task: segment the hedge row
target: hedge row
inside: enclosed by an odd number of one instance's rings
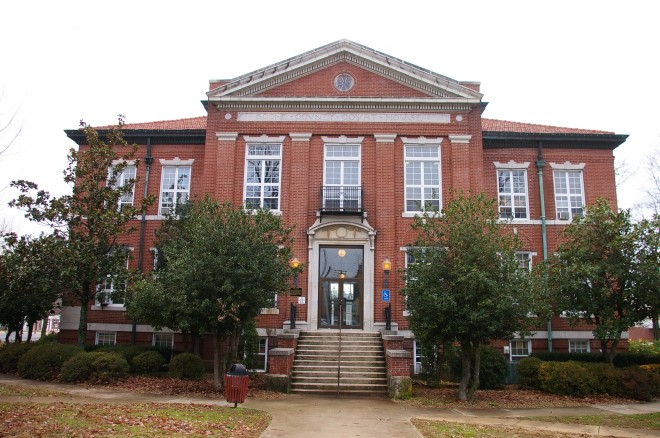
[[[605,359],[603,355],[599,353],[578,353],[556,352],[532,352],[531,357],[537,358],[547,362],[565,362],[570,361],[586,363],[604,363]],[[626,353],[618,353],[614,358],[613,365],[620,368],[638,365],[660,364],[660,355],[655,354],[635,353]]]
[[[570,361],[562,362],[543,361],[536,356],[519,361],[516,370],[518,383],[521,387],[542,390],[553,394],[577,396],[584,396],[598,394],[604,394],[627,397],[642,400],[652,400],[653,396],[660,395],[660,365],[654,364],[621,368],[613,367],[604,363],[594,363]]]
[[[163,370],[166,365],[166,359],[159,351],[137,346],[118,346],[97,348],[88,352],[74,345],[46,342],[48,343],[8,343],[0,347],[0,373],[17,373],[20,377],[37,380],[54,380],[59,379],[70,382],[77,382],[90,380],[106,382],[125,377],[130,372],[138,374],[155,374]],[[189,353],[184,353],[174,357],[170,365],[170,374],[181,379],[201,379],[204,375],[203,363],[200,357]]]

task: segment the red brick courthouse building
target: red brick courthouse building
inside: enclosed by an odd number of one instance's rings
[[[450,190],[482,191],[498,199],[501,218],[511,219],[526,245],[519,261],[529,267],[555,251],[562,228],[599,196],[616,201],[613,152],[627,137],[604,131],[562,128],[482,118],[486,107],[478,82],[455,80],[350,41],[341,40],[230,80],[211,80],[205,103],[206,117],[125,125],[128,141],[139,143],[139,180],[131,203],[148,192],[159,199],[146,214],[144,230],[133,235],[131,267],[150,271],[154,260],[154,232],[175,203],[207,195],[256,208],[269,208],[295,229],[294,255],[306,266],[299,278],[300,296],[278,295],[275,308],[263,309],[258,321],[264,368],[277,375],[302,354],[303,338],[338,331],[367,335],[385,330],[387,310],[391,312],[391,330],[384,342],[391,375],[398,360],[419,365],[419,356],[407,324],[400,273],[407,265],[407,245],[414,239],[409,225],[426,203],[440,207],[448,200]],[[598,349],[590,330],[571,328],[562,317],[555,317],[545,330],[537,331],[531,339],[514,339],[502,349],[512,360],[538,350],[585,352]],[[123,304],[110,301],[90,306],[88,343],[129,343],[133,323],[125,318]],[[138,324],[138,341],[181,348],[179,335]],[[68,307],[62,313],[61,336],[74,336],[80,308]],[[80,145],[83,140],[79,130],[66,131]],[[391,264],[387,288],[383,264],[387,259]],[[291,331],[292,303],[295,308],[295,327],[303,332]],[[320,337],[315,343],[334,342]],[[203,353],[210,358],[210,343]],[[127,168],[129,178],[136,168]]]

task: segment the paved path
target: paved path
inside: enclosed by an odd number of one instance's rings
[[[651,431],[602,427],[533,422],[521,418],[532,416],[590,415],[606,414],[634,414],[660,412],[660,401],[642,404],[618,405],[595,405],[579,408],[505,409],[468,409],[461,408],[445,409],[412,407],[383,398],[294,395],[278,400],[246,400],[242,407],[268,411],[272,416],[272,422],[263,434],[264,438],[284,437],[288,438],[309,437],[322,438],[353,437],[404,438],[421,436],[410,422],[411,418],[421,418],[484,425],[515,427],[530,430],[545,430],[559,432],[588,434],[595,436],[639,437],[660,437],[660,431]],[[112,403],[148,402],[171,403],[194,403],[233,406],[222,400],[145,394],[99,388],[30,381],[0,374],[0,383],[33,387],[65,393],[57,401],[85,402],[89,399]],[[0,396],[0,401],[20,400],[25,401],[27,397]],[[31,401],[42,401],[40,397],[32,397]],[[54,401],[52,396],[43,401]]]

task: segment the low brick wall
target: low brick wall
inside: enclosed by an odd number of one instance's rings
[[[385,353],[388,381],[388,393],[391,398],[407,398],[412,396],[412,352],[404,349],[404,337],[399,335],[382,335]]]

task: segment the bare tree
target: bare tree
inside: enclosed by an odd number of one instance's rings
[[[652,152],[647,156],[647,171],[650,177],[650,184],[646,189],[647,199],[646,206],[651,209],[655,215],[660,215],[660,146],[656,146]]]
[[[15,126],[16,118],[18,111],[8,111],[6,112],[1,109],[4,96],[4,88],[0,94],[0,155],[4,154],[14,142],[19,135],[22,129],[20,125],[17,129]]]

